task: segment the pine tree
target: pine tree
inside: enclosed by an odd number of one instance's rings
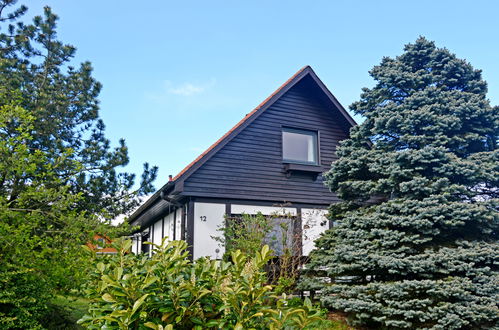
[[[0,0],[0,23],[2,23],[0,37],[0,85],[5,93],[21,93],[22,107],[34,117],[33,138],[30,142],[31,149],[43,151],[51,163],[56,164],[63,153],[69,148],[73,151],[71,158],[81,164],[81,168],[77,170],[57,166],[53,167],[64,185],[70,185],[73,193],[83,195],[78,208],[109,219],[129,211],[138,204],[137,196],[155,191],[152,185],[158,168],[145,165],[139,190],[133,191],[135,174],[117,171],[121,167],[126,166],[129,160],[127,146],[122,138],[116,148],[111,148],[111,142],[104,136],[105,126],[99,115],[99,102],[98,97],[102,85],[92,77],[92,67],[90,62],[84,62],[78,67],[74,67],[71,62],[77,49],[57,39],[57,24],[58,18],[49,7],[45,7],[43,16],[35,16],[32,24],[23,24],[22,17],[27,11],[25,5],[11,11],[17,0]],[[0,193],[9,195],[10,202],[14,203],[31,178],[24,176],[20,176],[0,186]]]
[[[106,221],[133,208],[137,203],[138,196],[152,191],[152,184],[157,170],[146,165],[139,190],[133,191],[134,175],[117,170],[128,163],[127,149],[123,140],[115,150],[104,134],[104,125],[99,117],[98,97],[100,85],[92,76],[92,69],[89,63],[83,63],[77,70],[70,65],[76,49],[57,40],[56,29],[57,16],[47,7],[43,17],[36,16],[31,24],[23,24],[20,19],[27,9],[23,6],[10,12],[16,0],[0,0],[0,147],[0,329],[40,329],[51,316],[47,315],[52,297],[56,294],[78,288],[88,275],[88,266],[92,262],[80,247],[93,239],[97,233],[111,238],[125,234],[129,226],[113,227]]]
[[[415,43],[406,45],[403,54],[394,58],[385,58],[369,72],[376,82],[374,88],[364,88],[360,100],[351,105],[352,111],[365,117],[365,122],[351,130],[351,138],[342,143],[337,152],[339,157],[326,176],[326,183],[343,201],[330,206],[330,215],[336,225],[317,241],[317,250],[313,252],[308,275],[304,282],[310,288],[320,289],[320,299],[327,307],[349,313],[354,323],[375,327],[399,328],[480,329],[498,326],[499,276],[498,212],[499,200],[499,108],[491,106],[486,98],[487,86],[479,70],[475,70],[469,63],[420,36]]]

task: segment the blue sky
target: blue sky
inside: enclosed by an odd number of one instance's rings
[[[79,48],[74,64],[88,59],[94,64],[94,77],[104,85],[101,95],[101,116],[107,125],[107,135],[115,144],[120,137],[126,138],[131,160],[126,170],[140,174],[143,161],[159,167],[158,187],[165,183],[169,174],[176,174],[304,65],[310,65],[345,107],[358,99],[362,87],[374,85],[367,72],[385,56],[395,56],[401,53],[404,45],[422,35],[471,62],[475,68],[483,69],[483,75],[489,84],[489,97],[493,105],[499,105],[499,1],[400,1],[217,1],[169,1],[91,0],[79,1],[57,0],[32,0],[23,2],[29,7],[28,17],[40,14],[44,5],[49,5],[60,16],[59,38]]]

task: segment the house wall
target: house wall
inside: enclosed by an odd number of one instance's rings
[[[318,131],[320,152],[320,165],[327,171],[335,159],[335,152],[339,142],[348,137],[348,132],[338,111],[331,111],[332,105],[321,101],[319,87],[305,78],[287,92],[271,106],[188,177],[184,183],[183,194],[189,196],[254,200],[263,200],[328,205],[339,199],[324,186],[322,176],[315,178],[309,175],[293,175],[287,178],[282,157],[282,126],[307,129]]]
[[[169,241],[173,239],[173,223],[174,213],[171,213],[161,218],[153,224],[153,228],[154,232],[152,237],[153,239],[154,244],[160,245],[164,237],[168,237]]]
[[[154,229],[153,225],[150,225],[148,228],[149,235],[147,239],[143,240],[143,242],[153,242],[154,238]],[[153,249],[152,245],[148,245],[148,248],[147,246],[149,257],[153,256],[152,255],[152,251]]]
[[[154,223],[153,228],[154,232],[153,235],[152,239],[153,238],[152,242],[155,244],[161,244],[162,238],[163,223],[163,219],[161,219]],[[151,248],[153,248],[152,245]]]
[[[208,256],[214,259],[220,259],[224,253],[224,248],[218,245],[220,244],[211,237],[213,236],[220,236],[221,232],[218,231],[219,227],[224,225],[225,221],[226,206],[225,203],[202,203],[196,202],[194,205],[194,234],[193,255],[194,259],[201,257]]]
[[[254,215],[260,212],[264,215],[271,215],[275,214],[280,215],[284,215],[288,214],[292,216],[296,216],[297,212],[297,208],[287,207],[261,206],[260,205],[253,205],[231,204],[231,214],[247,214]]]
[[[181,240],[182,238],[182,211],[179,207],[175,212],[175,234],[174,239],[177,240]]]
[[[163,218],[164,220],[163,237],[168,237],[168,241],[170,241],[174,240],[174,227],[175,223],[174,222],[175,212],[172,212]]]
[[[232,214],[242,214],[255,215],[259,213],[263,215],[272,217],[275,216],[271,221],[272,227],[266,238],[266,244],[268,244],[272,250],[274,254],[279,256],[283,254],[285,245],[293,250],[299,247],[297,239],[300,233],[295,231],[296,222],[300,220],[298,217],[298,208],[292,207],[267,206],[255,205],[233,204],[230,208]],[[285,225],[287,228],[286,232],[283,231]],[[286,240],[282,239],[285,234]]]
[[[228,211],[231,214],[245,214],[254,215],[260,212],[264,215],[288,215],[294,217],[302,215],[299,219],[301,224],[302,254],[307,256],[314,247],[314,240],[318,238],[322,232],[329,228],[329,223],[326,217],[327,210],[318,208],[284,207],[253,204],[231,204],[229,200],[221,200],[216,202],[196,202],[192,203],[194,209],[192,213],[193,235],[192,241],[187,237],[188,244],[192,245],[192,250],[194,259],[207,256],[213,259],[218,259],[222,257],[225,251],[220,245],[212,236],[219,236],[222,234],[218,229],[225,224],[225,216]],[[166,236],[179,240],[181,239],[182,223],[182,211],[180,208],[161,218],[149,227],[150,233],[147,241],[152,241],[156,244],[160,244],[163,237]],[[139,238],[134,240],[132,248],[132,253],[141,253],[142,247],[142,240]],[[152,256],[152,250],[148,253]]]
[[[233,204],[231,207],[231,214],[249,214],[253,215],[260,212],[264,215],[285,215],[296,216],[299,210],[301,217],[302,255],[307,256],[315,247],[314,241],[326,230],[329,229],[329,222],[326,216],[327,214],[327,210],[322,208],[303,208],[281,207],[274,207],[254,205],[243,205]]]
[[[155,244],[160,245],[164,237],[168,237],[168,241],[171,241],[175,239],[181,239],[182,234],[181,221],[182,214],[181,207],[160,218],[156,221],[147,227],[142,230],[142,233],[149,231],[149,235],[147,239],[143,241],[140,237],[133,239],[132,252],[135,253],[142,253],[142,243],[146,242],[152,242]],[[149,255],[152,255],[152,245],[150,249]]]
[[[140,241],[139,237],[134,237],[132,240],[132,253],[137,254],[138,254],[140,247],[141,242]]]
[[[326,216],[327,210],[323,208],[317,208],[285,207],[251,204],[231,204],[229,200],[226,200],[224,205],[223,200],[218,203],[194,203],[194,227],[193,250],[194,259],[204,256],[209,256],[212,258],[219,258],[223,255],[224,251],[223,247],[220,247],[218,242],[214,241],[210,236],[220,236],[221,233],[217,230],[220,226],[225,224],[225,216],[226,212],[233,214],[245,214],[254,215],[260,212],[264,215],[278,215],[282,216],[287,215],[294,217],[299,221],[298,234],[301,234],[302,246],[302,255],[308,256],[311,250],[315,247],[314,242],[325,230],[329,228],[329,222]],[[206,221],[202,221],[201,216],[206,216]],[[294,230],[290,228],[291,233]],[[218,248],[219,252],[215,252]]]

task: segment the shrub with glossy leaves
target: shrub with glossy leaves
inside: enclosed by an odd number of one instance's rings
[[[251,258],[238,251],[232,252],[230,261],[221,261],[204,258],[191,262],[186,251],[187,245],[184,241],[175,241],[169,242],[165,239],[160,246],[154,244],[154,252],[151,258],[144,255],[130,254],[131,240],[121,240],[114,245],[119,251],[118,255],[97,259],[96,270],[86,292],[92,300],[88,314],[78,322],[91,329],[116,329],[120,328],[141,329],[207,329],[211,328],[238,329],[248,328],[261,329],[302,329],[321,319],[321,311],[313,307],[308,299],[301,307],[288,307],[286,296],[277,298],[271,286],[266,284],[266,275],[263,269],[270,257],[268,245]]]

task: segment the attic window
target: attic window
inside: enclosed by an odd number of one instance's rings
[[[313,131],[291,128],[282,128],[282,147],[283,161],[286,162],[313,165],[318,165],[318,153],[317,132]]]

